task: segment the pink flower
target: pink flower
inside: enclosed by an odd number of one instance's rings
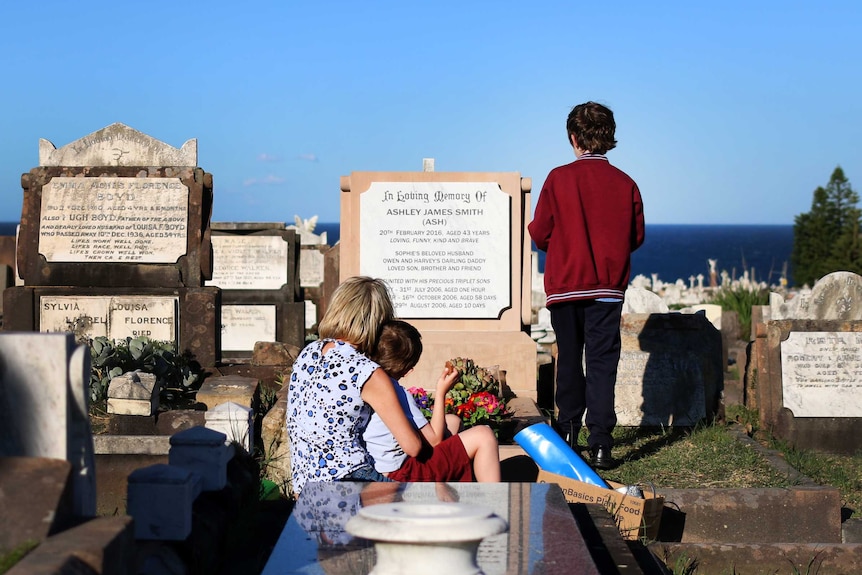
[[[505,413],[505,406],[499,399],[499,398],[489,392],[485,391],[472,394],[468,401],[473,403],[477,406],[475,407],[484,408],[489,415],[495,415]]]
[[[425,389],[417,387],[411,387],[406,390],[413,397],[418,407],[424,412],[428,411],[425,416],[429,416],[430,397]]]

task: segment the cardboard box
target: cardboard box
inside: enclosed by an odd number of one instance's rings
[[[613,489],[623,486],[609,481],[612,489],[607,489],[539,469],[537,483],[554,483],[560,486],[568,503],[584,503],[599,504],[605,507],[614,518],[623,538],[633,540],[644,538],[653,542],[657,538],[665,498],[645,491],[643,499],[618,492]]]

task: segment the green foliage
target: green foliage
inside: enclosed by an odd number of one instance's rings
[[[748,341],[750,336],[752,311],[752,306],[759,305],[765,305],[769,303],[769,294],[767,290],[756,290],[752,291],[741,287],[731,288],[724,287],[715,292],[710,300],[711,303],[721,306],[723,310],[736,312],[740,323],[740,336],[743,341]]]
[[[862,223],[862,211],[857,206],[860,197],[852,188],[842,169],[836,166],[826,188],[819,187],[814,191],[811,211],[796,216],[794,226],[794,240],[791,258],[794,280],[797,285],[812,284],[821,277],[835,271],[849,271],[862,274],[862,239],[859,234]]]
[[[726,406],[725,417],[728,422],[734,422],[742,426],[748,435],[751,436],[759,431],[759,414],[758,410],[739,405],[731,404]]]
[[[467,400],[472,394],[486,391],[496,395],[500,395],[500,383],[497,377],[488,369],[476,365],[472,359],[457,357],[448,361],[460,374],[459,380],[447,394],[447,399],[451,399],[457,405]]]
[[[259,417],[265,416],[276,403],[278,398],[277,397],[278,388],[273,385],[267,384],[259,380],[260,398]]]
[[[124,373],[138,370],[156,375],[161,398],[166,403],[176,402],[189,393],[200,379],[201,375],[200,368],[184,354],[178,354],[173,343],[154,341],[146,337],[129,338],[113,341],[103,337],[97,337],[90,341],[91,363],[90,394],[93,404],[106,400],[108,386],[112,378]]]
[[[27,540],[7,552],[0,552],[0,574],[6,573],[9,570],[25,556],[39,545],[38,540]]]
[[[674,562],[672,573],[675,575],[693,575],[697,572],[698,562],[695,558],[689,558],[684,552],[678,556]]]

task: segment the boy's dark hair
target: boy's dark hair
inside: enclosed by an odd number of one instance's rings
[[[422,352],[421,334],[413,325],[401,320],[391,320],[382,326],[377,348],[376,356],[371,358],[391,377],[397,380],[407,374],[418,362]]]
[[[600,154],[604,154],[615,147],[617,142],[614,138],[615,132],[615,123],[612,111],[603,105],[591,101],[575,106],[567,117],[567,134],[571,145],[571,136],[574,135],[579,148],[585,151]]]

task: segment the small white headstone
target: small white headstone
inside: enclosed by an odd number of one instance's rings
[[[313,301],[309,300],[305,300],[305,328],[309,330],[313,328],[318,323],[317,316],[317,306]]]
[[[325,258],[323,253],[315,247],[312,246],[300,249],[300,283],[301,287],[318,287],[324,282],[324,272]]]
[[[253,419],[253,409],[233,402],[227,402],[218,405],[214,408],[205,412],[206,428],[225,434],[228,441],[236,442],[248,452],[252,453],[254,428]]]
[[[653,292],[643,288],[630,287],[626,290],[625,295],[622,312],[623,314],[642,313],[668,313],[669,309],[667,305],[662,298]]]
[[[107,410],[109,414],[149,416],[157,412],[159,401],[159,392],[156,375],[139,371],[125,373],[111,379],[108,389]]]
[[[708,319],[716,329],[721,330],[722,313],[722,309],[720,305],[712,304],[700,304],[691,306],[692,311],[696,313],[700,311],[703,311]]]
[[[638,274],[630,282],[632,287],[637,288],[648,289],[651,284],[651,280],[642,274]]]
[[[774,292],[770,292],[769,301],[770,319],[774,320],[793,319],[812,319],[809,314],[809,304],[811,297],[811,288],[804,288],[786,299],[780,294]]]

